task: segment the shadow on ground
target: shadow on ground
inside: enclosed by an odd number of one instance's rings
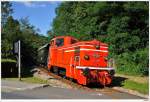
[[[116,76],[115,76],[112,81],[112,84],[108,87],[122,87],[123,86],[123,82],[129,78],[122,77]]]

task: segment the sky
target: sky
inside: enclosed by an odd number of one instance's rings
[[[12,6],[13,10],[14,11],[12,15],[15,18],[13,19],[18,19],[18,20],[22,18],[28,17],[30,23],[36,27],[36,28],[40,29],[40,34],[46,35],[47,31],[52,28],[52,24],[53,20],[56,16],[55,11],[56,7],[58,7],[61,2],[57,1],[50,1],[42,2],[38,1],[30,2],[31,1],[18,2],[14,1],[16,2],[12,2]]]

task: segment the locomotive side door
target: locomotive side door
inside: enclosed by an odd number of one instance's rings
[[[77,71],[76,66],[80,66],[80,47],[75,47],[74,56],[73,63],[74,67],[73,72],[74,78],[77,78],[77,75],[78,71],[77,73],[78,69]]]
[[[62,60],[62,51],[57,50],[60,49],[58,48],[64,45],[64,38],[57,38],[52,40],[51,40],[50,44],[51,46],[49,50],[49,65],[55,66],[59,66],[57,65],[61,64]]]
[[[59,50],[60,48],[64,46],[64,38],[58,38],[56,39],[57,53],[57,65],[62,67],[63,61],[63,50]]]

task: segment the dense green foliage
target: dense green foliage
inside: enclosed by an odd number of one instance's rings
[[[13,53],[13,45],[15,41],[21,40],[21,55],[22,65],[24,66],[35,65],[37,60],[37,50],[38,48],[46,43],[47,43],[48,39],[45,37],[39,34],[38,33],[38,29],[37,29],[32,25],[29,22],[28,18],[23,18],[19,20],[15,20],[11,15],[12,11],[13,11],[11,7],[11,3],[9,2],[2,2],[2,7],[1,5],[2,11],[2,21],[3,23],[1,35],[2,35],[2,45],[1,43],[2,60],[3,58],[12,59],[16,59],[16,57]],[[5,6],[6,5],[8,6]]]
[[[117,66],[119,66],[119,69],[118,67],[117,72],[128,74],[133,75],[138,75],[136,74],[141,75],[148,75],[149,68],[148,66],[149,62],[148,59],[149,61],[148,56],[148,48],[143,48],[145,49],[141,49],[137,51],[128,53],[124,53],[117,56],[116,61]]]
[[[149,6],[148,2],[62,2],[56,10],[56,17],[53,22],[53,29],[49,32],[50,36],[70,35],[75,37],[81,40],[91,40],[95,38],[109,44],[110,57],[116,58],[115,59],[117,67],[117,71],[123,73],[127,74],[142,75],[148,75],[148,46],[149,34],[148,30],[149,26],[148,21],[149,10]]]

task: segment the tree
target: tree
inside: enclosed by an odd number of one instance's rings
[[[110,56],[112,56],[119,60],[119,62],[128,62],[125,64],[130,65],[125,67],[133,66],[138,72],[139,74],[139,70],[143,68],[138,66],[143,66],[147,68],[144,64],[140,63],[140,61],[138,65],[134,59],[133,61],[131,55],[138,57],[134,54],[139,53],[144,53],[140,58],[142,59],[147,54],[146,52],[149,41],[149,32],[148,30],[149,26],[148,22],[149,20],[148,16],[149,6],[148,2],[116,2],[112,1],[114,2],[65,2],[61,3],[59,7],[56,10],[56,17],[53,22],[52,32],[57,36],[64,35],[68,35],[76,37],[77,39],[84,40],[91,40],[96,38],[96,39],[100,40],[109,44],[110,54]],[[117,65],[120,69],[123,63]],[[138,62],[139,61],[141,60],[137,58]],[[147,57],[146,59],[145,63],[146,61],[147,63]]]
[[[130,51],[134,51],[139,48],[140,38],[138,36],[130,34],[129,29],[128,31],[129,26],[128,24],[130,20],[130,18],[125,16],[123,17],[115,17],[111,19],[111,23],[108,26],[108,31],[107,29],[108,35],[107,39],[109,39],[109,43],[111,44],[112,48],[112,50],[110,50],[116,54],[119,54]]]
[[[20,21],[16,20],[11,16],[9,17],[8,17],[7,21],[3,27],[2,42],[2,58],[7,58],[14,59],[15,57],[16,56],[12,53],[13,47],[13,43],[19,40],[21,40],[21,47],[22,51],[21,52],[22,58],[22,62],[23,66],[28,66],[35,65],[37,60],[37,50],[38,48],[46,43],[47,43],[48,39],[46,37],[39,35],[35,27],[27,20],[29,19],[23,19],[19,22]]]
[[[4,26],[3,25],[2,38],[2,57],[9,57],[7,56],[12,57],[13,57],[12,51],[13,49],[13,43],[19,39],[21,39],[21,35],[20,26],[19,22],[16,20],[15,21],[11,15],[9,18],[8,16],[8,18]]]
[[[13,9],[12,8],[11,9],[12,5],[10,2],[6,1],[2,1],[1,4],[1,13],[2,17],[1,15],[2,19],[1,22],[2,26],[3,28],[3,26],[6,22],[7,18],[13,13]]]
[[[21,34],[19,21],[12,18],[14,17],[10,16],[9,16],[5,25],[4,24],[3,33],[5,33],[5,35],[1,37],[3,38],[4,37],[5,39],[5,36],[7,40],[11,43],[16,40],[18,40]]]
[[[36,29],[35,26],[31,25],[29,22],[29,21],[28,17],[24,17],[26,18],[22,18],[19,20],[21,27],[20,26],[21,31],[31,34],[35,34],[39,32],[40,31],[37,27]]]
[[[21,34],[22,38],[23,36],[22,43],[22,49],[25,49],[22,52],[23,65],[24,64],[26,66],[31,66],[36,64],[37,58],[37,52],[38,48],[46,43],[47,43],[47,38],[38,34],[38,31],[35,26],[32,25],[29,21],[28,17],[24,17],[26,18],[21,18],[20,21],[20,29],[22,33]]]
[[[52,31],[53,30],[48,30],[47,33],[48,39],[49,41],[56,36],[55,35]]]

